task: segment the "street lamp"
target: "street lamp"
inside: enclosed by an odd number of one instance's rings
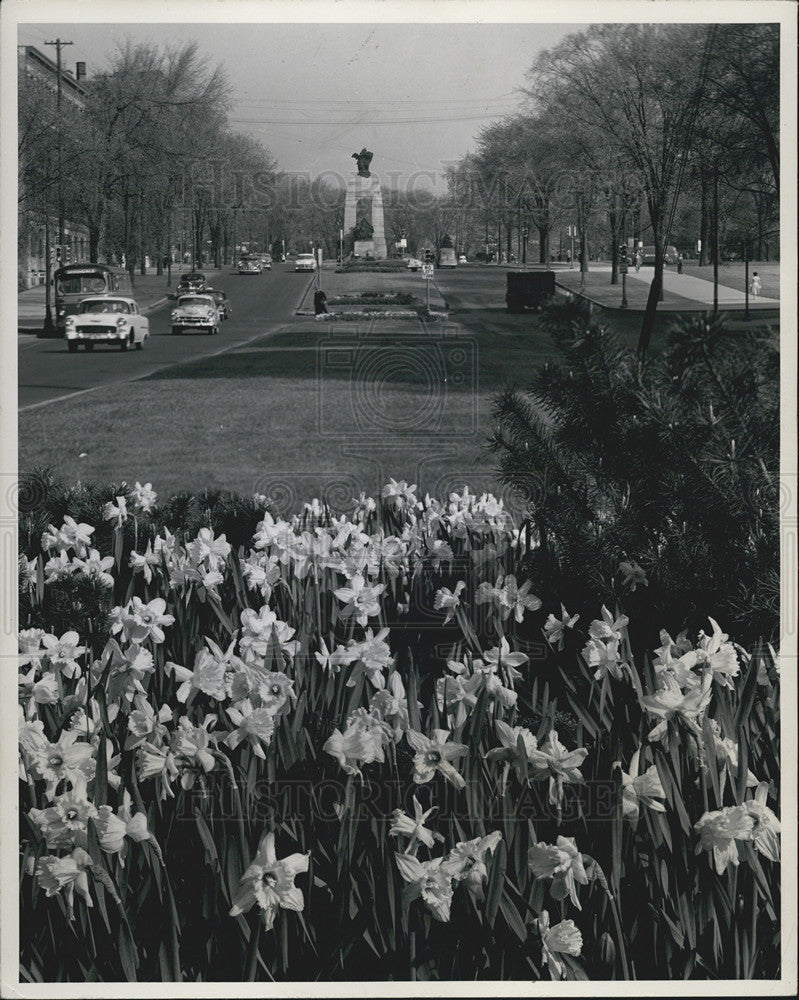
[[[523,266],[526,267],[527,261],[527,251],[528,231],[527,227],[525,227],[522,234],[523,238],[522,249],[522,256]]]

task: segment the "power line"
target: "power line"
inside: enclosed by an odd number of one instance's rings
[[[276,119],[260,119],[230,118],[231,123],[243,125],[265,125],[303,127],[320,127],[350,125],[354,127],[366,126],[375,127],[414,124],[444,124],[458,122],[466,122],[483,121],[487,118],[497,117],[499,113],[487,111],[481,114],[457,115],[442,117],[436,117],[376,120],[351,121],[331,120],[314,121],[305,119],[296,120]]]

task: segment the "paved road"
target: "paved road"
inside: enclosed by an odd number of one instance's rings
[[[39,339],[34,334],[19,335],[18,407],[22,410],[89,389],[143,377],[165,367],[202,358],[244,345],[276,329],[291,320],[311,280],[307,274],[296,273],[286,265],[279,264],[260,275],[239,275],[232,272],[214,280],[214,287],[223,288],[232,304],[232,317],[221,324],[219,336],[185,334],[181,336],[170,336],[170,303],[149,314],[150,334],[142,351],[121,352],[117,347],[97,346],[91,354],[82,350],[70,355],[64,340]]]

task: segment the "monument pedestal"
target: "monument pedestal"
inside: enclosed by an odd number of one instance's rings
[[[347,236],[355,226],[358,220],[358,203],[362,201],[369,201],[371,216],[369,220],[373,228],[372,241],[374,248],[373,253],[375,258],[382,259],[387,258],[387,251],[382,196],[379,178],[375,174],[368,177],[356,175],[348,178],[344,217],[344,232]]]

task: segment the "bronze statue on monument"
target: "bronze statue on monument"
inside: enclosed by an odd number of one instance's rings
[[[360,153],[353,153],[351,157],[357,160],[357,168],[359,176],[368,177],[370,176],[369,166],[373,157],[373,153],[369,151],[364,146]]]

